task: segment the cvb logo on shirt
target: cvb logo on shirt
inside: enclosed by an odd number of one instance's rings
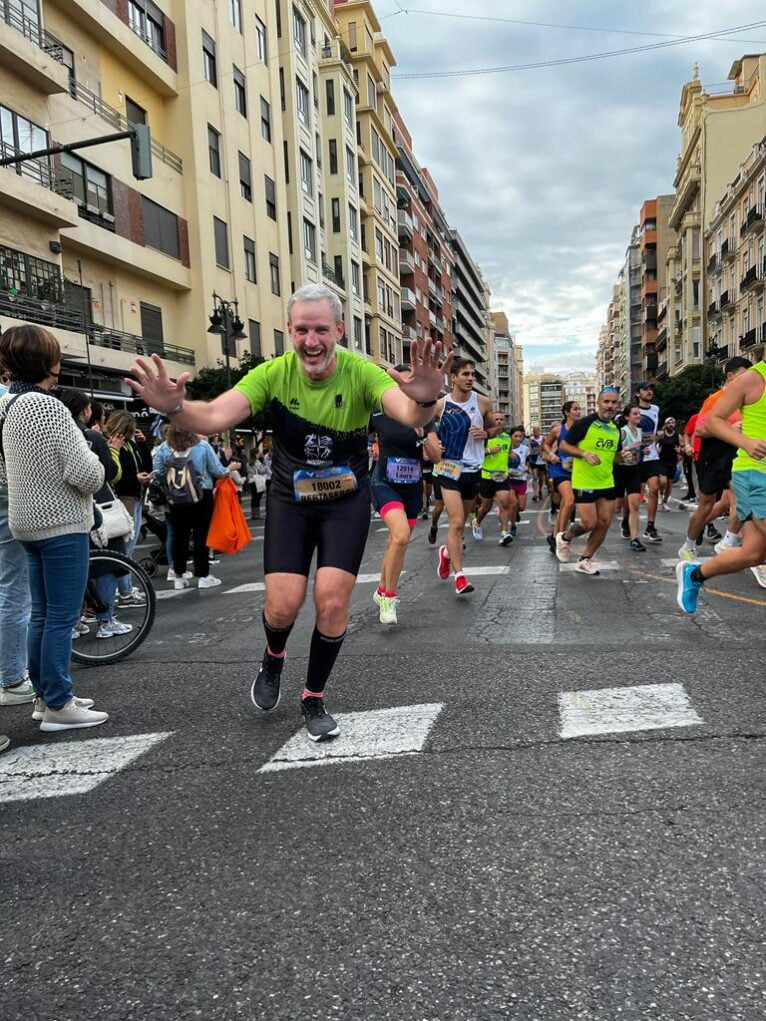
[[[595,444],[597,449],[610,450],[614,448],[616,444],[613,439],[607,439],[599,438]]]

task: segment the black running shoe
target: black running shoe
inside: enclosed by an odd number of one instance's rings
[[[631,540],[629,548],[633,551],[638,552],[646,552],[646,546],[637,539]]]
[[[708,542],[715,542],[720,541],[723,537],[716,527],[712,523],[707,525],[705,537]]]
[[[340,728],[336,721],[326,712],[323,698],[308,696],[301,701],[301,710],[307,729],[308,737],[314,742],[340,735]]]
[[[552,554],[556,555],[556,550],[555,535],[546,535],[546,541]]]
[[[436,527],[432,525],[430,528],[428,536],[428,543],[433,546],[436,542],[438,532]]]
[[[426,520],[429,516],[428,511],[424,509],[421,514],[421,518],[422,520]]]
[[[629,527],[624,526],[626,525],[621,524],[621,534],[622,538],[626,540],[630,540],[631,536]]]
[[[657,543],[662,542],[662,537],[658,533],[655,527],[653,526],[646,528],[643,534],[643,538],[648,542]]]
[[[256,708],[263,712],[271,712],[277,708],[280,698],[280,680],[284,662],[284,658],[275,657],[266,652],[260,665],[258,674],[251,687],[251,699]]]

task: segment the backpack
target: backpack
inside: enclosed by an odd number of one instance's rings
[[[191,448],[184,451],[171,451],[171,456],[166,465],[166,473],[167,499],[171,506],[185,506],[195,504],[202,498],[202,478],[191,458]]]

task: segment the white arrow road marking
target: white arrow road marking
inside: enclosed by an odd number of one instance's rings
[[[565,739],[595,735],[701,725],[703,721],[692,707],[684,687],[676,683],[660,684],[558,693],[561,724],[560,736]]]
[[[383,759],[401,755],[412,755],[421,752],[429,732],[442,709],[443,704],[422,704],[338,715],[337,721],[341,729],[341,736],[330,741],[312,743],[302,730],[292,737],[258,772],[268,772],[373,759]]]
[[[35,745],[9,749],[0,760],[0,803],[37,798],[47,798],[85,793],[95,788],[152,747],[171,736],[172,731],[101,739],[89,739],[76,743]]]

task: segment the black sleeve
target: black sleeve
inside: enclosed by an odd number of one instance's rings
[[[134,445],[137,452],[141,471],[151,473],[152,469],[152,460],[151,451],[148,443],[135,443]]]
[[[112,456],[107,443],[103,436],[97,432],[88,430],[86,437],[91,443],[92,448],[99,458],[105,470],[105,483],[109,485],[118,473],[118,467]]]
[[[578,420],[567,433],[564,442],[572,445],[576,445],[584,439],[590,426],[594,420],[594,416],[586,416]]]

